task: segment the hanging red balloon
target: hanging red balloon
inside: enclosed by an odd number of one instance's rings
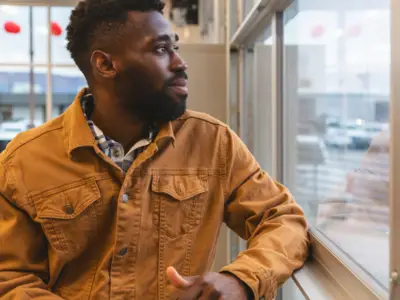
[[[16,34],[20,33],[21,29],[20,25],[17,24],[17,23],[10,21],[8,21],[4,23],[4,30],[8,33],[12,34]]]
[[[62,29],[59,24],[55,22],[51,22],[51,31],[54,36],[60,36],[62,33]]]
[[[318,25],[314,27],[311,32],[312,37],[316,38],[320,37],[325,33],[325,29],[323,25]]]

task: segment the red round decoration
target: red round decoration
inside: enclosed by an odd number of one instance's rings
[[[51,22],[51,31],[54,36],[60,36],[62,33],[62,29],[59,24],[55,22]]]
[[[325,29],[323,25],[318,25],[314,27],[311,32],[311,35],[315,38],[321,37],[325,32]]]
[[[12,34],[16,34],[20,33],[21,29],[20,25],[17,24],[17,23],[10,21],[8,21],[4,23],[4,30],[8,33]]]

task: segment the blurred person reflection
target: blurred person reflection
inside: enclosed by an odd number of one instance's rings
[[[329,227],[329,224],[335,220],[345,221],[348,226],[360,228],[376,230],[387,233],[389,229],[389,158],[390,136],[389,129],[385,129],[373,138],[367,151],[363,156],[359,168],[352,171],[347,175],[346,183],[332,192],[332,197],[319,204],[317,220],[317,226],[323,228]]]

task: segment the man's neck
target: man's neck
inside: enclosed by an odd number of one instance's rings
[[[121,144],[126,152],[136,143],[142,139],[147,126],[142,122],[138,120],[134,120],[131,115],[128,114],[126,109],[121,108],[113,102],[102,99],[102,105],[94,105],[94,109],[91,118],[96,125],[104,134],[106,136]],[[95,100],[97,95],[93,95]]]

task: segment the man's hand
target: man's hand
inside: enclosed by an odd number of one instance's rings
[[[181,291],[177,299],[182,300],[192,300],[196,299],[205,300],[247,300],[249,296],[247,286],[234,276],[229,274],[209,273],[203,276],[183,277],[172,267],[167,268],[167,275],[172,285]]]

